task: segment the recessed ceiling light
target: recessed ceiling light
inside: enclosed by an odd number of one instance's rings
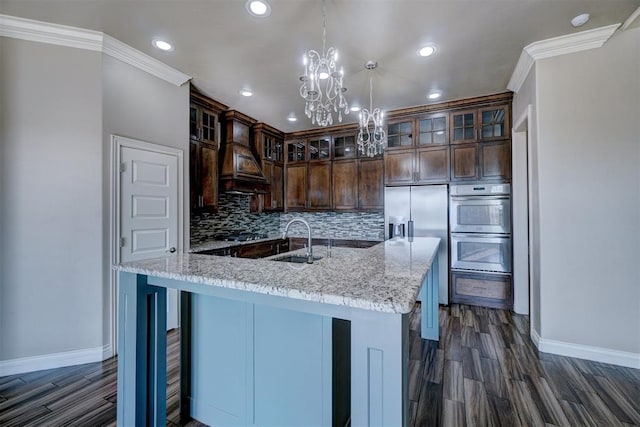
[[[432,92],[427,95],[427,97],[428,99],[433,100],[440,98],[442,94],[439,92]]]
[[[240,89],[240,94],[245,97],[249,97],[253,95],[253,92],[247,89],[242,89],[241,91]]]
[[[426,45],[418,50],[418,55],[423,57],[427,57],[433,55],[436,51],[436,47],[433,45]]]
[[[289,116],[288,118],[287,116],[287,120],[290,122],[295,122],[297,121],[297,117],[293,116]]]
[[[248,12],[252,15],[258,17],[265,17],[269,16],[271,12],[271,8],[269,4],[264,0],[248,0],[245,5]]]
[[[354,105],[350,107],[350,111],[355,112],[357,112],[361,110],[361,107],[359,106]]]
[[[572,26],[577,27],[579,27],[587,23],[590,18],[590,14],[586,13],[577,16],[572,19],[571,22]]]
[[[174,49],[173,45],[163,40],[158,39],[154,39],[152,42],[153,46],[161,50],[166,51],[173,51]]]

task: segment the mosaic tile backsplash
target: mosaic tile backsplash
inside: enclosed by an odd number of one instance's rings
[[[321,212],[267,213],[255,214],[249,212],[250,196],[246,195],[220,194],[219,199],[219,213],[194,213],[191,218],[190,229],[192,246],[203,244],[215,239],[215,235],[237,232],[244,232],[263,233],[269,235],[281,233],[288,221],[294,218],[303,218],[310,224],[313,237],[320,238],[352,239],[363,240],[384,240],[384,217],[382,213],[351,212],[347,213],[335,212]],[[300,224],[292,224],[288,234],[293,237],[306,237],[306,227]]]

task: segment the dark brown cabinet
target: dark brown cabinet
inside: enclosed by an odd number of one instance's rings
[[[287,211],[305,210],[307,206],[307,164],[305,163],[294,164],[285,165],[286,176],[285,179],[285,185],[286,189],[285,194],[285,201]]]
[[[511,280],[511,275],[493,274],[485,274],[474,272],[469,273],[456,271],[451,271],[451,303],[469,304],[502,309],[511,309],[513,306],[513,298]]]
[[[342,210],[350,211],[358,209],[358,187],[357,183],[358,169],[358,160],[357,159],[346,160],[334,161],[333,166],[332,183],[334,207],[335,211]]]
[[[227,107],[202,95],[192,88],[190,96],[190,139],[189,162],[190,190],[190,203],[192,211],[217,211],[218,207],[220,123],[219,117]]]
[[[384,166],[382,155],[374,158],[359,157],[356,141],[357,132],[353,125],[342,126],[340,131],[327,135],[326,130],[302,132],[291,135],[295,136],[285,142],[286,151],[285,180],[285,202],[287,211],[383,211],[384,175]],[[306,193],[302,190],[306,184]]]
[[[371,159],[359,159],[358,182],[358,206],[359,210],[372,211],[382,211],[384,208],[384,164],[382,158],[375,158]]]
[[[498,105],[479,108],[454,111],[450,113],[451,141],[452,144],[458,144],[509,138],[510,136],[510,109],[508,105]]]
[[[256,151],[260,156],[262,170],[269,186],[268,190],[266,194],[257,194],[252,197],[252,212],[273,211],[284,211],[284,134],[276,129],[264,123],[259,123],[254,126],[254,133],[255,147]]]
[[[509,140],[483,143],[479,145],[480,153],[480,179],[487,180],[510,180],[511,176],[511,153]]]
[[[328,210],[332,209],[332,194],[331,190],[332,166],[331,162],[326,161],[324,162],[310,162],[308,166],[308,181],[307,208],[310,210]]]
[[[478,144],[474,143],[469,144],[459,145],[451,145],[451,181],[473,181],[478,179]]]
[[[435,113],[408,120],[401,120],[391,121],[388,126],[388,130],[390,137],[385,155],[385,185],[396,185],[427,184],[449,182],[449,140],[448,117],[447,113]]]

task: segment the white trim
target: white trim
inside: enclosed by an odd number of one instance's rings
[[[627,30],[629,26],[631,26],[640,16],[640,5],[625,21],[622,26],[621,29],[623,31]]]
[[[622,24],[618,23],[612,25],[562,36],[534,42],[526,46],[523,50],[509,82],[507,88],[512,91],[517,93],[520,89],[531,69],[533,65],[537,60],[601,47],[613,34]]]
[[[179,87],[191,79],[191,77],[168,65],[104,33],[80,28],[50,23],[0,14],[0,36],[45,43],[68,47],[97,51],[101,52]]]
[[[0,36],[70,47],[95,51],[102,51],[103,39],[103,33],[69,26],[50,23],[5,15],[0,15]]]
[[[531,333],[531,337],[538,350],[542,352],[588,360],[632,368],[640,369],[640,354],[614,350],[598,347],[552,340],[541,338],[532,328]]]
[[[178,223],[177,249],[179,253],[184,251],[183,235],[184,221],[184,185],[183,181],[184,165],[184,153],[182,149],[175,148],[116,135],[111,135],[110,196],[110,253],[109,266],[120,263],[119,239],[120,235],[120,214],[120,153],[122,147],[146,150],[157,153],[165,154],[177,157]],[[117,285],[118,277],[115,271],[110,267],[110,278],[109,297],[110,301],[109,320],[109,345],[112,355],[117,354]]]
[[[530,336],[535,346],[539,351],[540,349],[540,337],[533,327],[531,327],[530,330]]]
[[[180,87],[192,78],[187,75],[124,43],[104,33],[103,46],[103,52],[112,57],[135,67],[152,75]]]
[[[48,354],[37,356],[12,359],[0,361],[0,377],[4,376],[57,368],[96,362],[100,362],[112,356],[111,345],[104,345],[106,346],[71,351]]]

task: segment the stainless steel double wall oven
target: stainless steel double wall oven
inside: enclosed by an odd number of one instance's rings
[[[511,276],[512,267],[511,230],[511,201],[509,184],[482,184],[478,185],[451,185],[450,190],[449,218],[450,222],[450,249],[452,280],[452,301],[469,302],[480,299],[487,305],[506,308],[512,305]]]

